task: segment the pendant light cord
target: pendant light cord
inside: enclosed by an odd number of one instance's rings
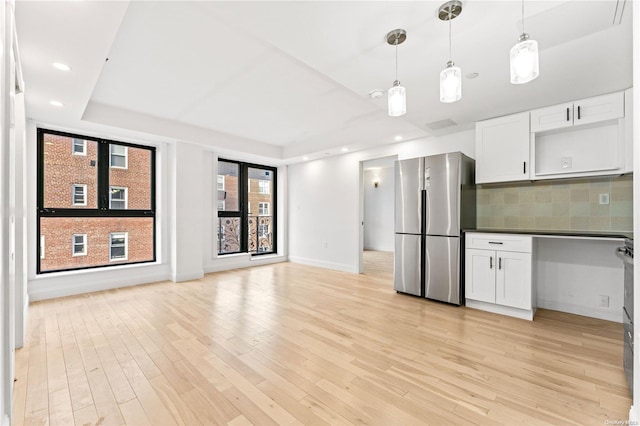
[[[451,61],[452,56],[452,52],[451,29],[451,25],[452,16],[451,9],[449,9],[449,20],[448,18],[449,24],[449,61]]]
[[[397,35],[396,34],[395,44],[396,68],[396,79],[394,80],[398,81],[398,44],[398,40],[399,36]]]
[[[525,33],[524,18],[524,0],[522,0],[521,10],[522,16],[522,31],[523,35]]]

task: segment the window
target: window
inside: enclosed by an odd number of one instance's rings
[[[224,190],[225,188],[225,176],[223,175],[217,175],[217,189],[220,190]]]
[[[86,156],[86,141],[82,139],[74,138],[72,140],[72,154],[75,155],[79,155]]]
[[[74,234],[72,241],[72,256],[86,256],[87,252],[87,234]]]
[[[219,255],[231,253],[243,253],[260,254],[276,252],[276,234],[275,230],[276,218],[271,208],[271,204],[276,205],[276,169],[271,167],[220,159],[218,163],[218,177],[217,196],[218,208],[217,245]],[[224,190],[220,185],[222,175],[224,182]]]
[[[127,260],[128,246],[128,233],[110,233],[110,261],[114,261]]]
[[[264,180],[259,180],[258,185],[259,183],[259,189],[258,193],[261,194],[269,194],[270,192],[270,181]]]
[[[270,204],[267,202],[261,202],[259,203],[258,214],[260,216],[269,216],[269,210]]]
[[[109,208],[112,209],[127,210],[127,187],[119,187],[111,186],[110,191]]]
[[[110,166],[113,168],[118,168],[127,169],[127,165],[128,161],[127,154],[128,154],[126,146],[110,144]]]
[[[38,274],[123,264],[154,262],[156,258],[155,179],[155,148],[80,135],[42,129],[38,129],[37,206],[37,258],[36,270]],[[70,147],[81,144],[75,140],[83,142],[85,157],[79,157],[74,161],[68,161]],[[91,253],[87,252],[89,239],[92,244]],[[48,245],[45,259],[45,239]]]
[[[87,199],[86,195],[87,185],[79,184],[72,184],[72,204],[75,206],[87,206]]]

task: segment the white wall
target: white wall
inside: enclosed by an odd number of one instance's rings
[[[364,250],[394,251],[394,167],[386,167],[383,168],[364,170]],[[374,186],[374,181],[378,181],[378,187]]]
[[[445,136],[415,140],[294,165],[289,167],[289,261],[356,273],[359,272],[361,248],[362,229],[360,179],[360,161],[394,155],[401,159],[459,151],[473,158],[475,157],[475,142],[473,129]]]
[[[535,286],[537,291],[538,308],[544,308],[618,322],[622,322],[623,288],[624,275],[621,261],[615,254],[617,247],[624,245],[624,241],[548,238],[537,238],[534,263]],[[609,296],[609,307],[599,307],[599,295]]]
[[[640,114],[638,114],[640,102],[640,42],[640,8],[638,2],[634,2],[632,9],[633,17],[633,84],[634,88],[633,93],[633,102],[636,112],[633,119],[633,146],[634,170],[640,170]],[[633,393],[633,404],[630,414],[630,420],[640,421],[640,351],[637,344],[636,347],[634,354]],[[634,217],[633,222],[634,235],[640,235],[640,173],[634,173],[633,184],[634,189],[633,202]],[[634,316],[633,321],[635,325],[640,325],[640,290],[634,292]],[[633,338],[634,342],[640,342],[640,326],[634,327],[634,334]],[[640,274],[634,273],[634,289],[640,289]],[[638,272],[640,265],[640,256],[634,259],[634,270]]]

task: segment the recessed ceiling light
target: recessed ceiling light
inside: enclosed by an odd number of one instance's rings
[[[302,159],[304,160],[302,161],[307,161],[309,158],[306,156],[305,155]]]
[[[395,141],[400,141],[404,138],[400,135],[395,136]]]
[[[63,107],[65,105],[62,102],[54,100],[51,100],[49,103],[53,106],[59,107]]]
[[[377,89],[370,91],[369,94],[370,99],[377,99],[382,97],[383,96],[384,96],[385,91],[378,89]]]
[[[479,75],[479,73],[475,72],[471,73],[468,73],[466,76],[467,79],[474,79],[478,77]]]
[[[53,64],[52,62],[52,66],[57,69],[63,71],[70,71],[71,69],[71,67],[63,63],[58,62],[54,62]]]
[[[343,152],[347,152],[350,150],[346,147],[345,147],[340,150]]]

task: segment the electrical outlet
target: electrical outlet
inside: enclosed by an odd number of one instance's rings
[[[328,243],[326,240],[324,243],[324,248],[328,248]]]
[[[608,308],[609,306],[609,296],[605,295],[600,295],[599,298],[599,307],[603,307]]]
[[[561,168],[564,169],[571,169],[572,167],[572,157],[561,157]]]
[[[599,204],[602,205],[608,205],[609,203],[609,193],[602,193],[600,194],[599,195]]]

